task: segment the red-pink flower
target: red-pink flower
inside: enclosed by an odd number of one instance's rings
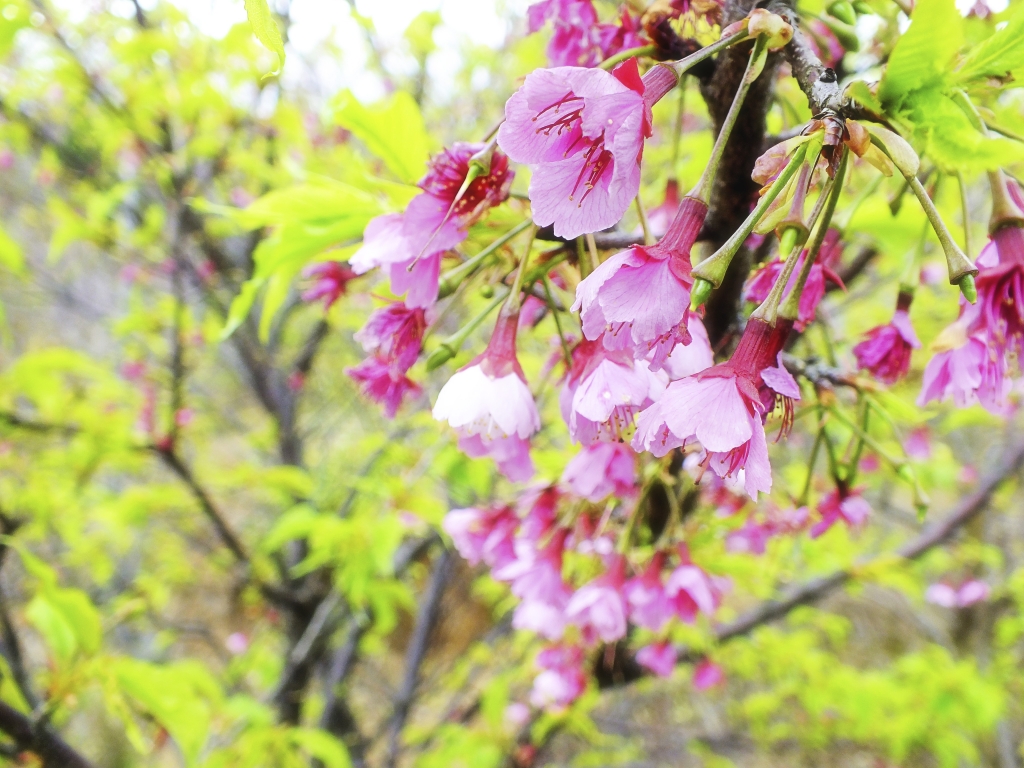
[[[911,324],[906,310],[898,309],[889,324],[876,327],[867,332],[865,340],[855,346],[853,350],[860,368],[866,369],[882,382],[891,385],[905,376],[909,370],[912,351],[921,346]]]
[[[858,527],[863,524],[871,513],[870,505],[860,494],[860,490],[850,490],[836,488],[832,490],[818,505],[818,511],[822,519],[811,528],[810,533],[811,538],[817,538],[826,532],[837,522],[841,520],[850,528]]]
[[[609,73],[603,70],[568,67],[535,70],[506,104],[505,120],[498,132],[498,143],[511,159],[529,165],[533,171],[529,193],[537,226],[554,225],[555,235],[569,239],[615,225],[638,193],[640,181],[640,161],[645,139],[651,135],[651,105],[675,85],[676,75],[665,67],[657,66],[641,80],[634,58]]]
[[[700,318],[694,313],[690,313],[687,318],[687,327],[690,337],[690,342],[686,344],[678,344],[665,361],[663,368],[671,380],[681,379],[707,369],[714,365],[714,356],[706,330]]]
[[[686,547],[681,547],[681,563],[669,576],[665,586],[666,594],[675,613],[685,622],[692,623],[699,612],[709,616],[713,615],[721,601],[721,594],[713,579],[702,569],[690,561]]]
[[[971,331],[979,310],[976,306],[966,308],[959,319],[944,330],[932,345],[934,355],[925,367],[921,392],[917,400],[919,407],[931,401],[952,398],[957,407],[965,407],[977,402],[990,411],[999,412],[1005,408],[1007,396],[1012,385],[1006,374],[1006,360],[995,344],[990,343],[988,334],[985,330]]]
[[[543,671],[535,678],[530,700],[534,707],[557,710],[564,709],[582,694],[586,686],[586,676],[582,668],[584,658],[583,649],[577,646],[557,645],[539,652],[535,662]]]
[[[839,232],[831,228],[826,234],[816,261],[811,267],[808,277],[800,297],[797,322],[793,326],[799,331],[803,331],[807,325],[814,320],[817,306],[824,297],[826,289],[826,280],[844,289],[842,281],[832,267],[839,262],[842,252],[842,245]],[[747,301],[759,304],[765,300],[785,265],[779,258],[775,258],[760,269],[750,278],[745,287],[744,294]],[[786,295],[792,290],[806,255],[805,251],[800,254],[787,284]]]
[[[377,354],[390,361],[396,368],[404,373],[415,363],[421,349],[423,336],[426,326],[426,319],[424,310],[420,308],[410,309],[401,302],[393,302],[373,312],[361,330],[355,333],[354,338],[368,354]]]
[[[346,292],[347,284],[359,275],[347,264],[342,262],[332,261],[314,264],[305,268],[302,273],[303,277],[313,279],[313,284],[301,294],[302,301],[311,302],[322,299],[327,310]]]
[[[428,173],[419,183],[422,192],[409,203],[404,213],[383,215],[371,220],[365,231],[363,245],[350,260],[356,274],[362,274],[377,266],[389,274],[392,290],[397,296],[407,292],[405,303],[410,307],[428,307],[436,301],[441,255],[465,240],[467,228],[490,208],[499,204],[507,198],[513,175],[509,168],[508,158],[497,149],[492,154],[489,173],[480,175],[471,182],[459,198],[459,194],[469,173],[471,158],[486,148],[483,144],[457,143],[432,159]]]
[[[947,608],[964,608],[981,601],[987,600],[991,592],[989,585],[981,580],[973,579],[961,583],[957,588],[945,583],[937,583],[929,586],[925,594],[925,601]]]
[[[706,216],[707,206],[698,199],[685,197],[665,237],[652,247],[638,246],[616,254],[602,264],[578,286],[573,310],[580,310],[584,334],[590,341],[603,337],[606,346],[630,350],[635,358],[649,358],[653,369],[658,370],[678,343],[689,344],[690,338],[687,323],[692,283],[690,252]]]
[[[493,508],[475,508],[455,509],[448,512],[442,522],[442,528],[451,537],[458,552],[473,567],[482,561],[496,570],[515,560],[514,544],[513,537],[519,522],[518,518],[509,507],[495,507]]]
[[[709,466],[722,478],[734,476],[743,469],[745,489],[755,500],[759,491],[769,492],[772,482],[762,415],[768,410],[764,402],[767,396],[789,400],[794,393],[791,382],[786,380],[785,393],[771,388],[785,378],[781,373],[771,381],[762,379],[762,372],[774,364],[789,332],[789,323],[780,319],[774,328],[757,319],[749,321],[731,360],[670,384],[659,400],[640,414],[632,446],[638,451],[648,450],[659,457],[696,439],[707,453],[702,466]]]
[[[560,405],[572,439],[586,445],[602,439],[617,440],[623,432],[632,426],[635,414],[659,396],[666,383],[652,372],[645,361],[635,361],[629,351],[609,349],[600,338],[595,341],[582,340],[574,349],[572,355],[573,364],[560,397]]]
[[[693,675],[693,684],[696,689],[702,691],[724,684],[725,680],[725,676],[723,671],[720,666],[709,660],[705,659],[695,667]]]
[[[1024,227],[1011,224],[998,228],[979,257],[978,262],[981,268],[976,278],[978,297],[977,307],[979,311],[972,330],[983,329],[987,332],[989,340],[999,351],[1020,353],[1024,348]]]
[[[353,367],[347,368],[345,372],[360,385],[361,391],[369,398],[383,405],[387,418],[393,418],[404,399],[419,393],[422,388],[406,376],[404,372],[393,365],[392,361],[377,354],[375,354]]]
[[[460,434],[460,447],[470,456],[490,455],[509,478],[518,481],[528,480],[534,472],[528,453],[528,438],[540,428],[540,420],[535,403],[516,355],[516,332],[519,313],[503,313],[499,317],[487,349],[470,363],[452,376],[439,393],[433,411],[434,419],[447,422]]]
[[[625,560],[620,556],[613,556],[606,573],[585,585],[575,592],[570,600],[566,610],[566,615],[569,622],[578,626],[587,642],[593,642],[597,639],[607,642],[613,642],[625,636],[627,627],[626,618],[626,605],[622,593],[624,578]]]
[[[566,609],[572,592],[561,577],[563,547],[569,534],[569,529],[561,529],[553,535],[550,542],[538,552],[535,542],[524,539],[517,540],[515,545],[516,559],[493,572],[493,578],[511,582],[511,592],[521,600],[513,615],[513,628],[532,631],[548,639],[555,640],[562,637],[566,624]]]
[[[637,22],[625,8],[621,11],[620,24],[600,24],[591,0],[543,0],[529,6],[527,13],[530,34],[537,32],[548,22],[552,22],[553,34],[547,49],[549,60],[553,66],[571,66],[592,67],[604,59],[622,50],[642,45]]]
[[[630,495],[636,490],[637,473],[635,452],[628,445],[618,442],[596,442],[583,448],[567,465],[560,480],[573,494],[596,503],[611,495],[618,497]]]
[[[666,640],[642,647],[636,654],[636,659],[638,663],[660,677],[667,678],[672,676],[677,660],[677,655],[673,646]]]
[[[640,575],[632,577],[624,583],[622,591],[627,603],[630,621],[637,625],[658,632],[673,615],[673,606],[668,597],[661,576],[665,560],[665,553],[660,551],[655,553],[651,562]]]

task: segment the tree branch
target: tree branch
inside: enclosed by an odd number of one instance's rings
[[[390,721],[390,740],[386,765],[390,768],[396,768],[400,750],[400,737],[412,705],[419,680],[420,668],[424,659],[431,634],[439,615],[440,604],[447,582],[452,570],[453,551],[444,548],[438,557],[418,615],[413,634],[406,653],[405,676]]]
[[[48,727],[34,723],[31,718],[4,702],[0,701],[0,729],[14,740],[19,750],[32,752],[40,757],[44,768],[92,768],[92,764],[70,746],[57,734]]]

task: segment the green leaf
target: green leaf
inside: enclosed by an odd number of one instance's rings
[[[284,45],[280,31],[266,0],[245,0],[245,7],[250,24],[257,39],[267,48],[276,54],[278,58],[278,68],[267,76],[279,75],[283,67],[285,59]]]
[[[897,43],[890,57],[878,91],[879,100],[890,110],[897,108],[912,91],[941,85],[951,73],[953,59],[963,44],[962,19],[955,6],[954,0],[920,0],[915,7],[910,27]]]
[[[1024,145],[1004,138],[983,135],[972,124],[969,118],[955,102],[937,89],[930,89],[915,94],[906,117],[913,127],[915,140],[919,142],[924,153],[946,171],[974,171],[993,170],[1024,159]]]
[[[163,727],[177,743],[189,764],[194,764],[206,740],[210,723],[210,700],[217,695],[216,687],[209,678],[209,674],[193,663],[182,663],[171,666],[160,666],[132,659],[123,658],[113,661],[113,673],[121,690],[141,709]]]
[[[350,92],[346,91],[339,96],[336,102],[335,121],[358,137],[370,152],[384,162],[390,171],[402,181],[413,182],[422,176],[429,154],[430,140],[419,108],[412,96],[405,92],[396,92],[389,100],[371,107],[363,106]]]
[[[69,662],[74,656],[78,648],[78,642],[74,628],[60,609],[43,593],[39,593],[29,602],[25,609],[25,617],[43,637],[52,652],[55,659],[63,663]]]
[[[298,727],[291,730],[290,735],[293,742],[299,747],[324,764],[328,768],[348,768],[352,765],[348,751],[343,743],[323,730]]]
[[[1024,67],[1024,6],[1020,6],[1006,25],[968,52],[955,76],[958,83],[965,84],[973,80],[988,77],[1002,77],[1015,70]]]
[[[20,245],[10,237],[8,233],[2,228],[0,228],[0,264],[17,275],[23,275],[25,266],[24,255],[23,251]]]

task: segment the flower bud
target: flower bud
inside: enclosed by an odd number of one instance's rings
[[[691,308],[695,310],[705,303],[714,288],[714,284],[700,277],[696,277],[691,290]]]
[[[793,27],[780,16],[764,9],[756,8],[749,15],[748,32],[751,37],[765,35],[767,42],[768,50],[777,50],[788,44],[793,36]]]

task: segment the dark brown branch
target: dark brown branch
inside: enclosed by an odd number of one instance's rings
[[[405,674],[389,725],[390,729],[390,740],[386,765],[390,768],[396,768],[401,745],[401,734],[412,706],[419,681],[420,669],[427,650],[430,637],[439,616],[441,599],[452,569],[453,551],[444,548],[436,560],[430,582],[423,597],[413,634],[406,653]]]
[[[55,433],[69,436],[77,434],[80,430],[78,426],[35,421],[23,418],[12,412],[0,412],[0,422],[12,427],[28,431],[40,433]]]
[[[44,768],[92,768],[92,764],[63,740],[60,736],[47,726],[37,724],[28,716],[20,712],[5,702],[0,701],[0,730],[12,738],[20,751],[27,751],[36,754],[41,759]]]
[[[205,515],[211,522],[223,544],[228,548],[239,562],[249,564],[249,555],[244,546],[228,525],[224,517],[216,507],[208,494],[199,484],[189,468],[182,462],[172,447],[167,449],[153,446],[153,451],[161,458],[166,466],[179,477],[189,489]]]
[[[793,10],[787,8],[777,10],[793,26],[794,32],[793,38],[783,50],[785,57],[800,88],[807,97],[812,113],[818,115],[826,111],[842,114],[844,106],[842,92],[835,73],[822,63],[807,37],[799,27],[799,20]]]
[[[328,336],[330,329],[330,325],[326,319],[321,319],[314,328],[307,339],[300,354],[293,365],[293,370],[304,376],[308,374],[312,367],[315,358],[323,342]]]
[[[19,638],[8,610],[6,594],[0,591],[0,627],[3,639],[3,654],[8,663],[15,682],[24,699],[34,711],[39,707],[40,701],[33,688],[29,674],[26,668]]]

